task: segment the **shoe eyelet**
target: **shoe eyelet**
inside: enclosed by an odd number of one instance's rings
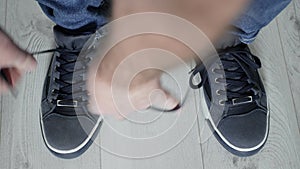
[[[215,78],[215,83],[221,83],[217,80],[220,78]]]
[[[218,92],[220,92],[220,90],[216,90],[216,94],[219,96],[222,95]]]
[[[213,68],[211,69],[212,73],[216,73],[215,70],[217,69]]]
[[[220,106],[224,106],[225,105],[225,101],[224,100],[220,100],[219,103]]]

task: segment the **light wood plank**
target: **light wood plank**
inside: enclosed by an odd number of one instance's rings
[[[300,11],[299,13],[300,7],[300,2],[299,0],[295,0],[288,6],[289,10],[284,11],[277,19],[280,35],[283,48],[283,53],[286,61],[288,73],[289,80],[291,88],[291,92],[293,97],[295,109],[297,114],[298,126],[300,126],[300,90],[299,86],[300,80],[300,70],[299,66],[300,60],[300,49],[299,51],[300,45]]]
[[[221,168],[225,169],[234,168],[279,168],[283,169],[288,168],[299,168],[300,164],[299,159],[299,140],[300,136],[297,127],[297,123],[295,119],[295,111],[287,75],[287,70],[284,59],[277,26],[274,20],[270,25],[263,29],[255,42],[251,47],[253,53],[260,57],[263,66],[261,70],[261,75],[264,82],[270,107],[271,119],[270,134],[267,142],[264,148],[257,155],[247,158],[240,158],[230,154],[219,144],[212,135],[208,140],[203,141],[202,147],[204,160],[204,165],[206,169],[210,169]],[[199,121],[200,126],[204,126],[203,121]],[[209,134],[203,135],[205,140],[208,135]],[[203,139],[202,133],[200,136],[201,140]]]
[[[5,29],[6,15],[6,5],[7,1],[5,0],[0,0],[0,27],[3,29]],[[0,96],[0,100],[1,98],[0,103],[0,144],[1,142],[1,130],[2,114],[2,103],[1,101],[3,96]]]
[[[299,34],[299,40],[300,38],[300,0],[294,0],[294,8],[296,16],[296,20],[295,24],[296,23]],[[297,113],[299,130],[300,130],[300,108],[299,104],[298,104],[300,100],[300,96],[298,95],[299,96],[294,96],[294,101],[296,105],[296,109]],[[298,55],[298,59],[299,57],[300,55]]]
[[[0,28],[4,29],[5,28],[5,24],[6,10],[6,0],[0,0]],[[1,129],[2,113],[2,106],[1,99],[2,101],[2,96],[0,96],[0,100],[1,98],[0,103],[0,144],[1,142]]]
[[[300,45],[300,15],[299,11],[300,7],[300,0],[293,0],[286,10],[284,11],[278,16],[277,21],[279,32],[283,53],[285,59],[290,87],[291,87],[291,92],[294,106],[296,114],[296,119],[298,122],[299,133],[300,131],[300,105],[298,104],[300,101],[300,91],[299,87],[300,77],[300,71],[299,67],[300,59],[300,49],[299,51]]]
[[[5,18],[6,14],[5,16],[6,12],[6,0],[0,0],[0,26],[1,28],[5,28]]]
[[[62,168],[66,169],[81,168],[91,168],[95,169],[100,168],[100,150],[94,143],[88,151],[77,159],[69,160],[60,159],[52,155],[45,146],[43,141],[40,129],[39,118],[40,104],[44,79],[48,68],[51,55],[41,55],[37,57],[38,63],[38,69],[34,73],[28,74],[22,81],[18,88],[19,92],[19,97],[15,99],[9,95],[5,97],[1,100],[2,104],[3,117],[1,144],[0,148],[1,154],[0,160],[1,168],[9,169],[18,168]],[[52,31],[53,24],[43,14],[35,1],[27,0],[20,1],[16,0],[8,1],[7,16],[7,29],[14,40],[24,49],[31,51],[37,51],[52,48],[54,47]],[[95,142],[99,142],[98,138]]]
[[[102,157],[102,168],[105,169],[119,168],[130,169],[151,169],[155,168],[172,169],[199,169],[203,168],[202,163],[202,159],[197,128],[195,107],[193,93],[189,93],[188,98],[181,110],[181,113],[164,114],[156,121],[143,125],[137,125],[126,120],[121,122],[111,119],[107,119],[102,129],[101,137]],[[174,70],[173,77],[176,77],[181,87],[182,85],[182,95],[188,87],[187,83],[188,81],[188,69],[179,69]],[[180,94],[175,82],[167,78],[163,78],[163,83],[175,96],[176,94],[178,99]],[[128,136],[136,138],[147,137],[152,137],[156,135],[161,134],[170,127],[170,129],[163,135],[155,138],[142,140],[129,139],[124,137],[110,129],[109,125],[113,126],[117,131]],[[133,118],[150,119],[160,114],[156,112],[150,111],[141,115],[135,114],[129,117]]]

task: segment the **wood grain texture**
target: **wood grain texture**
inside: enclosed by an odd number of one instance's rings
[[[43,84],[45,76],[49,66],[49,62],[51,58],[51,54],[47,55],[37,55],[38,67],[35,72],[26,75],[18,87],[19,95],[16,100],[10,95],[5,96],[1,99],[2,107],[2,126],[0,151],[5,153],[0,153],[0,160],[1,168],[6,169],[19,169],[23,168],[38,169],[61,168],[65,169],[84,168],[100,169],[100,149],[93,144],[88,151],[77,159],[69,160],[60,159],[52,155],[45,146],[42,138],[39,121],[39,115]],[[28,51],[37,51],[52,48],[54,47],[52,31],[53,24],[43,14],[35,1],[29,0],[20,1],[16,0],[9,0],[7,6],[7,23],[6,27],[9,33],[17,44]],[[98,138],[95,142],[99,142]]]
[[[287,66],[287,70],[290,84],[291,88],[291,92],[293,97],[295,109],[297,114],[298,126],[300,126],[300,89],[299,85],[300,81],[300,66],[299,68],[300,60],[300,11],[299,13],[300,7],[300,0],[294,0],[288,7],[288,9],[281,13],[277,20],[281,41],[283,48],[283,52]]]
[[[1,0],[0,3],[0,27],[5,28],[5,23],[6,19],[5,21],[6,13],[6,0]]]
[[[279,168],[299,168],[300,164],[299,160],[300,158],[300,145],[299,147],[300,137],[296,117],[296,111],[294,107],[292,95],[287,75],[287,66],[285,62],[283,51],[284,46],[282,46],[276,19],[265,29],[262,32],[252,47],[254,54],[259,55],[263,65],[261,73],[265,85],[270,107],[269,107],[271,115],[271,124],[269,140],[264,151],[266,155],[272,157],[273,162],[269,161],[272,166]],[[284,12],[289,11],[288,7]],[[263,164],[269,164],[264,161]]]
[[[300,27],[300,0],[295,0],[280,16],[261,32],[256,41],[251,47],[252,51],[259,56],[263,64],[261,75],[264,81],[270,105],[271,117],[271,127],[269,139],[263,150],[255,156],[247,158],[239,158],[228,153],[216,140],[211,134],[202,114],[205,105],[199,91],[192,91],[189,95],[188,99],[180,114],[176,113],[161,115],[156,112],[148,112],[143,114],[131,116],[134,120],[149,119],[159,116],[158,121],[145,125],[139,125],[126,121],[116,121],[108,118],[101,131],[100,136],[85,154],[74,160],[64,160],[54,157],[47,149],[42,140],[39,122],[40,101],[44,79],[48,68],[51,55],[36,56],[39,64],[36,72],[27,75],[18,87],[19,96],[16,100],[9,94],[1,97],[0,118],[2,115],[0,150],[0,169],[43,169],[56,168],[69,169],[73,168],[102,169],[150,169],[154,168],[161,169],[214,169],[218,168],[227,169],[267,169],[271,168],[282,169],[298,169],[300,165],[300,140],[297,116],[299,125],[300,109],[299,104],[300,100],[299,85],[300,73],[299,69]],[[6,0],[0,0],[0,24],[4,26],[6,14],[6,28],[15,41],[24,49],[31,51],[37,51],[53,47],[52,23],[44,16],[35,1],[27,0],[10,0],[6,6]],[[110,125],[123,134],[137,138],[154,136],[171,128],[166,135],[155,140],[154,144],[150,141],[143,144],[121,136],[110,129]],[[173,81],[167,78],[164,83],[175,95],[179,94]],[[142,157],[144,151],[146,155],[162,152],[161,150],[169,150],[151,158],[135,159],[126,156]],[[186,75],[177,72],[178,82],[187,82]]]
[[[298,35],[300,40],[300,0],[294,0],[294,8],[296,16],[296,20],[295,24],[296,23],[299,34]],[[300,130],[300,108],[299,104],[300,100],[300,96],[298,94],[296,97],[294,96],[296,108],[297,113],[299,130]],[[299,57],[300,55],[298,55],[298,59],[299,61]],[[299,70],[297,73],[299,74]],[[294,85],[296,85],[295,83]],[[298,82],[299,84],[299,81]],[[299,90],[299,87],[298,88]]]
[[[196,119],[196,112],[193,93],[189,93],[186,102],[180,110],[174,113],[167,113],[159,115],[159,112],[150,111],[146,113],[141,111],[143,117],[139,120],[154,119],[154,117],[161,116],[158,119],[150,123],[139,125],[133,123],[126,120],[120,122],[107,119],[102,129],[101,137],[102,157],[102,169],[116,169],[120,168],[133,169],[151,169],[155,168],[162,169],[199,169],[203,168],[202,163],[201,149],[200,147]],[[182,93],[183,95],[188,87],[187,83],[188,81],[188,70],[176,69],[172,76],[179,81],[179,86],[182,86]],[[167,78],[163,78],[162,82],[166,88],[178,98],[180,98],[180,93],[175,82]],[[120,133],[134,138],[131,139],[121,136]],[[130,118],[137,118],[139,114],[133,114]],[[110,129],[110,126],[114,128],[118,133]],[[136,138],[147,138],[142,140],[136,140]]]
[[[299,158],[300,160],[299,151],[300,153],[299,144],[299,135],[295,112],[291,91],[287,74],[287,70],[285,62],[277,25],[275,20],[271,24],[264,28],[253,45],[251,45],[252,52],[258,56],[262,62],[261,76],[264,81],[270,107],[269,107],[271,115],[271,122],[269,138],[264,148],[257,155],[247,158],[242,158],[236,157],[227,152],[220,145],[213,136],[207,141],[202,144],[202,148],[204,160],[205,169],[210,169],[221,168],[225,169],[234,168],[251,168],[255,169],[259,168],[263,169],[274,168],[280,169],[291,168],[295,169],[300,167]],[[201,120],[199,124],[204,123]]]
[[[5,27],[6,10],[6,0],[0,0],[0,28],[4,29]],[[1,143],[1,129],[2,113],[2,106],[1,99],[2,101],[2,96],[0,96],[0,100],[1,98],[0,103],[0,145]]]

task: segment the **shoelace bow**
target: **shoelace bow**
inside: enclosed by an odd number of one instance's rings
[[[259,86],[254,79],[254,75],[251,72],[252,68],[256,70],[261,67],[261,63],[259,59],[247,51],[241,51],[227,52],[223,53],[219,53],[219,58],[220,56],[221,63],[219,63],[219,68],[213,68],[214,73],[222,74],[222,66],[226,77],[219,78],[215,79],[215,83],[222,83],[225,85],[226,91],[222,90],[218,90],[216,94],[223,95],[227,94],[227,100],[224,100],[223,103],[232,104],[234,99],[244,98],[250,96],[255,100],[260,93]],[[190,87],[194,89],[201,88],[206,81],[208,80],[208,76],[206,68],[203,64],[198,64],[191,72],[190,82]],[[194,84],[193,79],[199,73],[201,77],[201,82],[197,84]]]

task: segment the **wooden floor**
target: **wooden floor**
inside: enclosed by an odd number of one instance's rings
[[[1,134],[0,157],[0,169],[51,169],[55,168],[66,169],[186,169],[300,169],[300,136],[299,132],[300,118],[300,0],[294,0],[271,24],[264,28],[251,48],[254,53],[260,57],[263,65],[261,72],[267,92],[270,105],[271,117],[271,127],[269,139],[262,151],[253,157],[245,158],[240,158],[230,154],[219,145],[215,138],[211,136],[203,119],[199,90],[189,93],[188,102],[183,108],[183,113],[162,115],[156,124],[142,125],[133,124],[127,121],[118,122],[111,119],[102,128],[99,136],[89,150],[77,159],[65,160],[57,158],[48,151],[43,142],[39,124],[39,115],[41,95],[44,80],[51,56],[43,55],[37,57],[39,65],[36,72],[27,75],[18,87],[19,95],[16,100],[10,95],[2,96],[0,103]],[[0,23],[22,48],[32,51],[37,51],[53,47],[52,24],[43,14],[34,0],[0,0]],[[128,136],[141,138],[149,136],[154,136],[166,130],[167,134],[162,135],[152,142],[145,142],[129,139],[115,132],[116,130]],[[153,112],[145,114],[151,118],[159,114]],[[187,82],[184,74],[178,78],[182,82]],[[171,79],[165,78],[165,84]],[[172,125],[172,129],[167,130]],[[141,159],[137,157],[146,157]]]

